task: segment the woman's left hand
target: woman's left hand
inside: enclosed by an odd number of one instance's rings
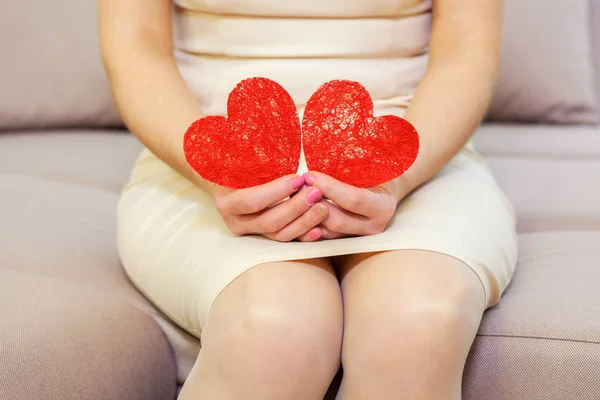
[[[397,181],[391,181],[372,188],[359,188],[339,181],[323,173],[311,171],[303,175],[306,185],[314,186],[321,190],[324,198],[333,202],[322,200],[329,210],[328,216],[320,225],[323,239],[332,239],[350,236],[364,236],[377,234],[383,232],[395,212],[398,203],[403,196]]]

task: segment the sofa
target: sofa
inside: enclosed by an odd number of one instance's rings
[[[51,400],[173,400],[188,374],[202,344],[169,321],[132,286],[121,268],[115,244],[115,212],[120,190],[142,145],[127,132],[115,109],[98,52],[96,8],[93,0],[2,2],[0,14],[0,400],[46,399]],[[600,117],[600,0],[507,0],[502,63],[497,91],[486,121],[472,139],[487,161],[517,212],[520,251],[516,273],[501,302],[486,311],[464,370],[463,398],[470,400],[600,399]],[[339,375],[327,395],[333,400]]]

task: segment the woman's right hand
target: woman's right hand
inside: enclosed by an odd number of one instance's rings
[[[217,208],[225,223],[232,233],[239,235],[256,234],[264,236],[275,241],[286,242],[296,239],[308,242],[318,240],[322,233],[318,225],[328,216],[328,208],[319,201],[323,198],[320,188],[306,187],[303,176],[293,175],[288,175],[262,185],[238,190],[222,187],[218,187],[210,191]]]

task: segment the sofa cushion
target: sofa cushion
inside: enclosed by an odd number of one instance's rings
[[[493,120],[574,123],[598,123],[598,104],[594,88],[595,82],[591,33],[591,17],[589,0],[535,0],[531,1],[507,0],[505,4],[504,32],[502,58],[498,86],[489,113],[489,118]]]
[[[122,125],[121,120],[114,106],[99,54],[96,3],[92,0],[58,0],[52,1],[36,0],[4,2],[0,14],[0,48],[3,52],[0,70],[0,130],[40,127],[73,127],[77,126],[92,127]]]
[[[141,151],[141,145],[134,136],[123,131],[109,130],[57,130],[53,131],[22,131],[18,133],[7,133],[0,135],[0,174],[7,173],[35,176],[50,180],[103,189],[118,193],[127,181],[131,167]]]
[[[0,333],[0,398],[8,400],[40,399],[151,399],[162,400],[174,398],[176,387],[176,370],[170,346],[155,319],[157,315],[149,304],[130,285],[120,267],[114,244],[116,194],[100,189],[77,186],[24,175],[0,174],[0,238],[0,291],[2,295]]]
[[[552,230],[600,230],[600,169],[600,159],[555,159],[489,156],[485,158],[494,173],[499,184],[515,208],[517,214],[519,232],[547,231]]]
[[[600,133],[597,128],[564,126],[556,127],[537,125],[483,125],[474,137],[474,145],[485,157],[499,184],[515,208],[518,219],[518,228],[520,232],[527,232],[547,230],[600,230],[600,164]]]
[[[516,156],[526,158],[561,159],[600,159],[600,127],[585,125],[559,125],[537,124],[491,123],[487,123],[479,127],[474,136],[473,142],[478,151],[487,156]]]
[[[199,341],[179,328],[145,301],[132,286],[124,274],[117,255],[115,217],[116,205],[121,188],[127,181],[131,168],[142,147],[135,137],[123,131],[81,130],[43,132],[27,131],[0,135],[0,219],[0,237],[9,237],[11,240],[0,241],[0,269],[10,269],[33,275],[38,275],[89,286],[102,285],[103,290],[117,290],[128,295],[136,295],[130,299],[137,308],[152,315],[171,345],[177,367],[178,381],[182,383],[191,369],[199,351]],[[4,214],[16,218],[11,226],[4,223]],[[34,240],[36,244],[35,252],[28,247]]]
[[[106,400],[165,400],[175,398],[175,368],[168,343],[152,318],[127,304],[127,298],[109,291],[103,291],[101,285],[80,285],[67,281],[16,271],[1,269],[0,274],[0,291],[3,297],[0,307],[2,322],[0,326],[0,397],[4,400],[26,400],[30,399],[69,400],[91,399]],[[26,243],[20,243],[22,249]],[[2,263],[8,261],[3,257]]]
[[[498,305],[489,309],[484,316],[481,326],[468,360],[463,385],[465,399],[480,400],[515,399],[556,399],[575,400],[600,398],[600,386],[596,385],[600,378],[600,269],[597,264],[600,259],[600,232],[555,232],[526,234],[520,236],[520,251],[519,262],[512,282]]]
[[[591,21],[592,35],[592,41],[594,57],[594,69],[596,76],[595,83],[596,95],[597,99],[600,99],[600,76],[597,75],[600,74],[600,0],[590,0]]]

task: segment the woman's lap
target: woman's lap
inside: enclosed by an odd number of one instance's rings
[[[516,257],[514,222],[510,209],[490,174],[477,162],[461,154],[433,180],[412,194],[401,203],[387,231],[374,237],[354,238],[312,243],[277,243],[258,237],[235,237],[229,234],[204,194],[147,152],[141,157],[130,184],[122,196],[119,211],[119,249],[126,272],[142,292],[177,323],[197,336],[201,335],[210,311],[221,293],[240,277],[260,265],[298,259],[323,258],[347,254],[392,251],[422,250],[444,255],[468,265],[485,286],[487,307],[496,304],[511,278]]]

